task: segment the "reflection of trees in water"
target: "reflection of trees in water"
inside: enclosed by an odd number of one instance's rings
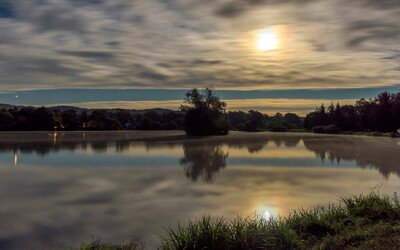
[[[378,170],[380,174],[387,178],[392,172],[400,176],[400,147],[396,146],[397,141],[392,139],[380,138],[355,138],[347,139],[344,137],[340,137],[314,138],[308,137],[303,139],[305,147],[309,150],[315,153],[316,156],[322,160],[328,159],[332,162],[337,161],[339,164],[341,160],[355,161],[358,167],[365,168],[372,167]]]
[[[135,147],[144,147],[148,150],[159,149],[170,149],[183,147],[184,155],[180,162],[187,176],[195,181],[200,178],[207,182],[212,181],[214,175],[221,169],[225,168],[229,148],[245,150],[252,154],[268,149],[267,145],[271,143],[277,147],[296,147],[303,140],[305,147],[314,153],[321,161],[327,160],[340,163],[342,160],[355,161],[358,167],[365,168],[372,167],[377,169],[383,176],[388,177],[392,172],[400,176],[400,148],[397,144],[397,140],[384,138],[361,138],[338,136],[322,136],[282,135],[278,136],[261,134],[251,134],[247,137],[214,137],[194,139],[193,137],[173,136],[162,138],[157,138],[130,140],[120,137],[113,140],[105,140],[87,136],[82,139],[77,133],[74,138],[59,138],[55,143],[50,135],[47,141],[16,143],[0,143],[0,152],[20,152],[24,154],[37,154],[41,156],[45,156],[50,153],[57,153],[63,151],[72,151],[79,150],[84,151],[89,148],[98,153],[105,153],[109,147],[115,147],[116,152],[120,153]]]
[[[6,152],[10,151],[17,152],[19,151],[23,154],[32,154],[34,153],[41,156],[45,156],[52,152],[68,151],[73,152],[77,149],[79,144],[77,143],[70,143],[58,144],[54,145],[53,143],[48,143],[40,142],[42,143],[28,144],[4,144],[0,146],[0,152]],[[82,145],[81,150],[85,151],[86,147],[86,143],[85,145]]]
[[[108,142],[103,142],[100,141],[96,142],[92,142],[91,145],[92,150],[97,153],[105,153],[107,151],[109,144]]]
[[[249,153],[255,153],[260,151],[263,150],[263,149],[266,144],[267,143],[256,143],[254,144],[250,144],[246,146],[248,150]]]
[[[128,141],[117,141],[116,144],[116,151],[121,153],[128,150],[130,147],[130,142]]]
[[[243,148],[247,148],[248,152],[251,153],[256,153],[262,151],[268,143],[272,143],[277,147],[286,147],[288,148],[297,147],[301,140],[301,137],[295,136],[297,137],[291,136],[286,137],[282,136],[284,137],[267,137],[253,138],[248,140],[232,141],[225,143],[228,147],[236,148],[241,149]]]
[[[289,137],[281,136],[283,137],[278,137],[270,138],[269,140],[273,142],[277,147],[279,147],[283,146],[289,148],[297,147],[297,146],[300,142],[301,141],[301,137],[287,136]]]
[[[222,149],[222,145],[210,145],[212,146],[206,144],[202,145],[187,145],[183,144],[184,156],[180,161],[180,163],[183,167],[187,177],[196,182],[200,178],[206,182],[211,182],[215,174],[221,169],[226,166],[226,159],[229,155]]]

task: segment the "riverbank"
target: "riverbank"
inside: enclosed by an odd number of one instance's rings
[[[396,193],[391,197],[374,192],[364,195],[341,198],[339,204],[326,207],[316,207],[311,209],[294,211],[286,218],[271,218],[267,215],[256,215],[252,217],[244,218],[239,217],[230,221],[220,218],[212,218],[205,215],[201,220],[190,222],[184,226],[180,226],[176,229],[168,229],[160,239],[158,249],[299,249],[400,249],[400,203]],[[89,243],[82,243],[80,250],[99,249],[142,249],[141,244],[134,241],[127,244],[118,245],[103,243],[99,241],[93,241]]]
[[[321,134],[325,135],[327,134],[346,135],[365,136],[380,137],[399,138],[400,136],[400,134],[395,133],[391,132],[380,132],[376,131],[372,132],[361,132],[347,131],[343,131],[335,133],[317,133],[310,131],[302,129],[297,129],[299,130],[291,130],[287,132],[290,133],[306,133]]]

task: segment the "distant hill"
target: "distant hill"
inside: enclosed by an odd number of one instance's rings
[[[18,107],[18,106],[7,104],[1,104],[0,102],[0,109],[13,109],[14,107]]]
[[[77,113],[81,113],[85,111],[90,114],[90,113],[94,111],[96,109],[90,109],[77,107],[73,106],[62,105],[60,106],[56,106],[48,107],[53,110],[58,110],[63,112],[69,110],[73,110],[77,112]],[[132,114],[137,114],[149,112],[155,112],[159,114],[161,114],[169,112],[173,112],[175,110],[160,108],[154,108],[150,109],[145,109],[141,110],[133,109],[123,109],[126,110]],[[0,109],[12,109],[16,107],[19,109],[25,107],[33,107],[31,106],[23,106],[17,105],[19,106],[7,104],[0,104]],[[120,109],[104,109],[110,112],[115,113],[119,110],[122,110]]]

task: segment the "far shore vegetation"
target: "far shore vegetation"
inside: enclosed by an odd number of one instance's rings
[[[309,209],[300,209],[292,212],[286,217],[268,218],[261,215],[256,215],[245,218],[238,217],[232,220],[227,220],[223,218],[213,218],[204,215],[200,220],[190,221],[184,226],[180,225],[176,228],[166,230],[159,238],[158,249],[172,250],[197,249],[334,249],[400,249],[400,203],[396,193],[391,197],[379,194],[376,190],[367,194],[341,198],[339,204],[322,207],[316,207]],[[111,249],[144,249],[143,245],[136,241],[132,241],[126,244],[120,244],[104,243],[99,240],[93,240],[88,243],[82,243],[80,250]]]
[[[331,104],[327,107],[323,104],[305,117],[300,117],[296,114],[292,113],[269,115],[263,114],[255,110],[243,111],[226,111],[226,103],[219,98],[211,87],[207,87],[203,90],[193,89],[187,92],[182,105],[178,111],[163,109],[156,109],[148,111],[139,112],[135,110],[117,109],[95,109],[89,110],[71,107],[67,109],[40,107],[16,107],[0,109],[0,131],[47,131],[58,130],[67,131],[94,130],[98,131],[107,130],[183,130],[192,135],[226,135],[230,130],[256,132],[260,131],[283,132],[307,132],[337,134],[346,134],[380,136],[397,137],[400,126],[400,93],[390,93],[384,92],[372,99],[360,99],[353,105]]]

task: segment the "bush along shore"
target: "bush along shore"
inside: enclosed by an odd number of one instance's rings
[[[396,193],[391,197],[374,191],[368,194],[341,198],[339,204],[326,207],[316,207],[307,210],[301,209],[292,212],[289,216],[267,220],[261,216],[255,216],[247,218],[238,217],[230,221],[221,218],[213,219],[209,216],[205,216],[201,219],[193,222],[189,221],[187,225],[167,230],[164,236],[160,237],[159,249],[264,249],[400,249],[400,203]],[[143,249],[138,243],[133,241],[124,245],[119,245],[104,243],[99,240],[81,244],[80,250],[97,249]]]

